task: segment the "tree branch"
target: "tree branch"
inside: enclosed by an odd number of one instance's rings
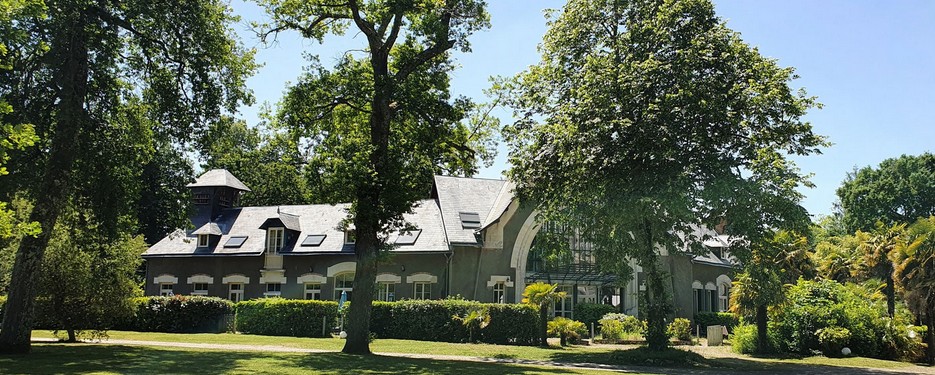
[[[368,42],[372,51],[377,51],[382,49],[383,44],[380,35],[378,35],[372,24],[363,18],[360,13],[359,5],[357,0],[349,0],[348,5],[350,8],[353,19],[359,30],[367,36]]]
[[[454,46],[455,40],[447,39],[450,33],[451,15],[450,11],[446,10],[441,19],[443,25],[442,29],[438,31],[436,44],[420,52],[416,56],[401,67],[396,74],[397,81],[401,82],[407,79],[410,74],[417,68],[432,59],[442,54],[446,51]]]

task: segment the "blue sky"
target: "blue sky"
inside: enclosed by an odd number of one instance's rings
[[[853,167],[875,166],[885,159],[905,154],[916,155],[934,150],[935,137],[935,72],[935,2],[922,0],[893,2],[842,0],[760,0],[756,1],[722,0],[715,2],[718,15],[748,43],[758,48],[762,55],[777,59],[782,66],[794,66],[801,78],[792,84],[796,87],[804,87],[824,105],[824,109],[811,111],[806,118],[817,133],[828,136],[834,145],[819,155],[795,159],[802,170],[812,174],[816,188],[802,190],[806,197],[802,204],[813,214],[829,214],[836,199],[835,190]],[[473,53],[455,55],[461,68],[453,74],[452,93],[486,101],[482,91],[488,86],[488,76],[512,75],[539,61],[536,47],[546,31],[543,9],[561,7],[565,1],[547,0],[488,0],[492,27],[471,37]],[[258,122],[258,110],[263,103],[273,104],[278,101],[288,82],[296,80],[306,63],[303,53],[318,54],[324,64],[331,63],[346,50],[364,48],[364,38],[354,34],[326,39],[324,45],[302,39],[295,33],[280,34],[276,46],[262,46],[245,23],[265,20],[264,12],[254,4],[233,0],[235,13],[243,17],[243,24],[235,26],[246,46],[258,48],[257,60],[265,65],[249,82],[259,104],[241,109],[241,114],[251,125]],[[499,178],[508,167],[505,161],[507,151],[501,147],[497,162],[479,173],[479,177]],[[506,111],[500,111],[502,123],[512,122]]]

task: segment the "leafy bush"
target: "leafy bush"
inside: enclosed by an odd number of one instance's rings
[[[821,349],[825,356],[831,357],[840,356],[841,354],[841,349],[846,346],[851,336],[850,330],[840,327],[828,327],[820,329],[816,332]]]
[[[756,352],[757,338],[757,330],[755,325],[741,323],[734,327],[733,333],[730,337],[732,350],[737,353],[744,354],[752,354]]]
[[[6,296],[0,296],[0,321],[2,321],[3,317],[3,312],[5,308],[5,305],[7,298]]]
[[[614,313],[615,307],[611,305],[591,303],[580,303],[575,306],[574,317],[579,321],[585,324],[586,328],[590,328],[592,324],[598,325],[603,316],[609,313]]]
[[[559,337],[562,346],[564,346],[570,341],[575,344],[583,335],[584,337],[587,333],[587,329],[582,322],[562,317],[557,317],[548,322],[547,329],[548,334],[553,337]]]
[[[233,313],[233,304],[228,300],[215,297],[191,296],[178,295],[171,297],[163,297],[159,296],[135,298],[131,301],[136,305],[136,314],[128,321],[117,325],[119,329],[148,332],[217,332],[227,330],[223,325],[224,319]]]
[[[293,300],[278,298],[266,298],[239,302],[236,306],[236,327],[238,331],[246,333],[267,335],[307,337],[325,337],[330,335],[330,326],[337,314],[337,303],[333,301]]]
[[[739,320],[738,316],[736,314],[725,312],[702,312],[694,314],[694,323],[696,326],[700,326],[701,331],[698,336],[706,335],[706,329],[708,326],[715,325],[726,326],[730,331],[738,324]]]
[[[619,340],[623,339],[624,335],[623,323],[621,321],[613,319],[601,319],[600,322],[601,326],[600,331],[602,339],[607,340]]]
[[[480,308],[469,311],[465,316],[453,315],[452,319],[462,324],[469,332],[468,342],[475,342],[474,338],[476,333],[477,333],[482,329],[487,327],[490,322],[490,316],[485,309]]]
[[[626,334],[638,334],[642,335],[646,329],[646,322],[640,320],[634,316],[632,316],[620,313],[608,313],[610,314],[605,314],[601,320],[615,320],[621,322],[623,331]]]
[[[691,340],[691,321],[687,319],[683,318],[676,318],[668,325],[667,330],[668,335],[682,341],[686,341]]]
[[[381,338],[388,338],[451,342],[466,342],[471,339],[469,330],[460,322],[452,320],[453,316],[465,317],[472,310],[483,309],[490,317],[490,323],[484,328],[479,330],[478,340],[487,343],[532,345],[536,344],[538,315],[534,307],[520,304],[483,304],[478,302],[455,299],[445,300],[404,300],[396,302],[374,302],[373,312],[371,318],[371,331]]]

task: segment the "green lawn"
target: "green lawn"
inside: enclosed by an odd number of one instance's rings
[[[400,353],[465,356],[507,359],[538,360],[571,363],[593,363],[615,365],[631,365],[720,369],[740,371],[763,370],[767,371],[810,372],[826,370],[859,369],[900,369],[904,371],[935,374],[933,369],[902,362],[862,358],[828,358],[820,356],[800,358],[756,358],[731,354],[728,347],[706,348],[705,354],[708,358],[695,353],[681,350],[671,350],[661,353],[655,353],[639,348],[629,347],[625,349],[611,346],[575,346],[564,348],[548,348],[479,344],[466,344],[387,339],[378,339],[370,346],[373,351],[379,353]],[[234,334],[180,334],[109,331],[110,339],[188,343],[227,344],[258,346],[278,346],[339,352],[345,342],[340,339],[322,339]],[[250,363],[279,360],[289,362],[286,358],[317,356],[324,358],[346,358],[337,353],[305,355],[249,353]],[[49,331],[33,331],[33,337],[51,338]],[[382,357],[378,356],[366,359],[380,361]]]
[[[295,354],[164,348],[133,346],[42,343],[33,345],[33,352],[27,355],[0,356],[0,374],[51,374],[55,373],[76,374],[219,374],[449,374],[461,373],[473,375],[498,374],[585,374],[590,372],[576,369],[554,368],[494,363],[482,363],[373,356],[352,356],[336,353]]]

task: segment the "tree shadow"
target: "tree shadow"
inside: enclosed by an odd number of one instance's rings
[[[570,374],[571,370],[563,368],[534,368],[513,363],[491,362],[475,362],[406,358],[375,355],[360,356],[337,353],[285,353],[241,352],[111,345],[49,343],[33,345],[33,352],[29,354],[0,356],[0,373],[9,374],[34,373],[61,373],[68,374],[104,372],[151,374],[258,373],[304,373],[341,374],[354,373],[377,374],[411,374],[468,373],[473,375],[492,374],[526,374],[533,373]]]

